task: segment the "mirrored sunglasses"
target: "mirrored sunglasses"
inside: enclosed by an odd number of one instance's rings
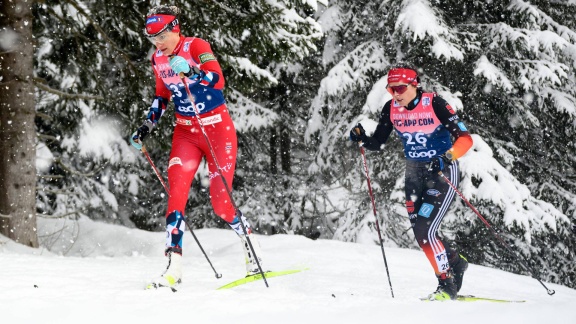
[[[408,86],[406,83],[405,85],[401,85],[393,86],[387,85],[387,89],[389,93],[393,95],[395,93],[402,94],[406,92],[408,88]]]

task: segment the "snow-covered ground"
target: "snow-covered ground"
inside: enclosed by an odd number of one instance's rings
[[[544,288],[534,279],[472,264],[467,272],[461,293],[495,298],[524,299],[526,303],[456,302],[423,302],[418,299],[436,289],[436,280],[423,252],[393,248],[385,248],[395,299],[391,295],[380,247],[376,245],[357,244],[325,240],[312,240],[299,236],[279,235],[258,237],[262,246],[266,269],[277,270],[307,267],[307,271],[283,277],[269,278],[269,289],[260,281],[227,290],[215,289],[244,275],[243,257],[239,240],[231,230],[208,229],[195,231],[217,270],[224,276],[218,280],[188,232],[185,237],[184,281],[176,294],[167,289],[143,290],[147,280],[159,275],[166,266],[162,251],[165,235],[99,223],[83,219],[76,223],[69,221],[63,227],[61,222],[40,221],[39,235],[62,230],[51,236],[43,236],[43,241],[51,243],[53,254],[45,249],[31,249],[16,244],[0,236],[0,323],[230,323],[395,323],[451,323],[474,324],[514,323],[531,324],[554,323],[576,323],[576,290],[553,284],[546,284],[557,293],[549,297]],[[78,233],[74,243],[68,233]],[[66,250],[66,256],[59,255]]]

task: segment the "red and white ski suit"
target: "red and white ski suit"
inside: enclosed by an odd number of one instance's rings
[[[176,122],[172,142],[168,171],[168,179],[170,190],[166,217],[176,211],[184,215],[189,192],[194,177],[201,161],[204,156],[208,164],[210,183],[210,195],[214,212],[227,222],[232,222],[235,216],[235,211],[219,173],[205,138],[199,126],[193,104],[199,110],[202,123],[227,183],[231,190],[237,154],[237,140],[236,131],[227,109],[222,91],[225,83],[221,68],[210,47],[209,43],[199,38],[182,36],[172,55],[182,56],[191,67],[197,66],[202,72],[199,79],[185,79],[195,102],[190,102],[181,79],[170,67],[169,58],[157,50],[151,59],[156,81],[156,96],[148,117],[153,122],[157,122],[165,109],[170,97],[174,101]],[[180,223],[175,226],[183,230],[184,226]]]

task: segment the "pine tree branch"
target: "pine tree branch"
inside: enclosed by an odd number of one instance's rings
[[[71,215],[75,215],[79,214],[80,211],[75,211],[71,212],[61,215],[58,216],[41,214],[36,214],[37,217],[40,217],[48,219],[54,219],[63,218],[67,217]]]
[[[82,176],[83,177],[92,177],[105,168],[105,166],[109,163],[104,163],[101,168],[99,168],[89,173],[82,173],[74,170],[70,167],[66,165],[62,162],[60,158],[56,158],[58,159],[55,159],[55,163],[59,164],[65,171],[74,175]]]
[[[53,117],[45,113],[36,111],[36,116],[46,120],[51,121],[53,120]],[[47,136],[49,135],[39,134],[39,136]]]
[[[40,89],[67,99],[76,99],[99,100],[104,100],[104,97],[100,96],[87,95],[83,94],[74,94],[63,92],[59,90],[54,89],[46,85],[41,81],[45,81],[44,80],[40,78],[34,78],[33,81],[34,85]]]
[[[54,194],[61,195],[69,195],[73,194],[72,189],[62,189],[58,190],[46,189],[46,187],[39,187],[40,186],[36,187],[37,192],[38,191],[42,191],[44,193]],[[62,177],[62,178],[64,177],[60,176],[58,177]]]
[[[45,179],[61,179],[65,177],[62,175],[37,175],[38,178]]]
[[[87,19],[87,20],[100,34],[106,42],[110,45],[123,57],[124,57],[125,61],[130,68],[134,70],[137,70],[135,66],[133,65],[131,60],[121,48],[121,47],[116,44],[108,35],[97,22],[93,20],[89,14],[85,12],[83,8],[79,6],[77,2],[72,0],[66,0],[64,1],[72,6]]]
[[[214,3],[214,5],[215,5],[224,11],[242,18],[247,17],[247,14],[242,13],[238,10],[233,9],[222,4],[218,1],[214,0],[207,0]]]
[[[38,138],[42,139],[47,140],[58,142],[61,141],[56,137],[51,135],[43,134],[37,134]],[[38,115],[38,112],[35,114]]]

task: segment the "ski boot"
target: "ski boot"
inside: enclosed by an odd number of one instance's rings
[[[147,289],[163,287],[170,287],[174,292],[174,287],[181,283],[182,275],[182,255],[170,247],[166,252],[166,255],[168,259],[168,265],[164,273],[159,277],[153,280],[146,288]]]
[[[262,255],[261,251],[260,246],[256,238],[252,233],[251,227],[246,218],[240,211],[238,211],[239,217],[238,214],[230,224],[229,222],[230,227],[235,231],[240,238],[245,257],[247,276],[258,274],[260,271],[257,264],[256,259],[253,254],[248,241],[249,240],[252,245],[254,252],[258,257],[258,262],[262,268]],[[244,225],[244,229],[242,228],[242,224]],[[245,228],[246,234],[244,231]]]
[[[464,273],[467,270],[468,266],[468,262],[466,258],[461,255],[458,255],[458,259],[452,264],[450,264],[451,269],[453,270],[454,276],[454,282],[456,285],[457,291],[461,291],[460,290],[462,286]]]
[[[259,262],[261,268],[263,267],[262,254],[259,243],[256,238],[252,233],[247,236],[242,236],[241,241],[245,257],[246,267],[247,276],[255,275],[260,273],[258,265]],[[251,244],[258,259],[258,264],[250,247],[247,239],[249,239]]]
[[[451,270],[449,272],[441,274],[442,275],[437,276],[439,284],[436,291],[428,296],[428,299],[433,301],[435,300],[440,301],[451,300],[455,300],[457,296],[457,290],[456,285],[454,282],[453,274]]]

